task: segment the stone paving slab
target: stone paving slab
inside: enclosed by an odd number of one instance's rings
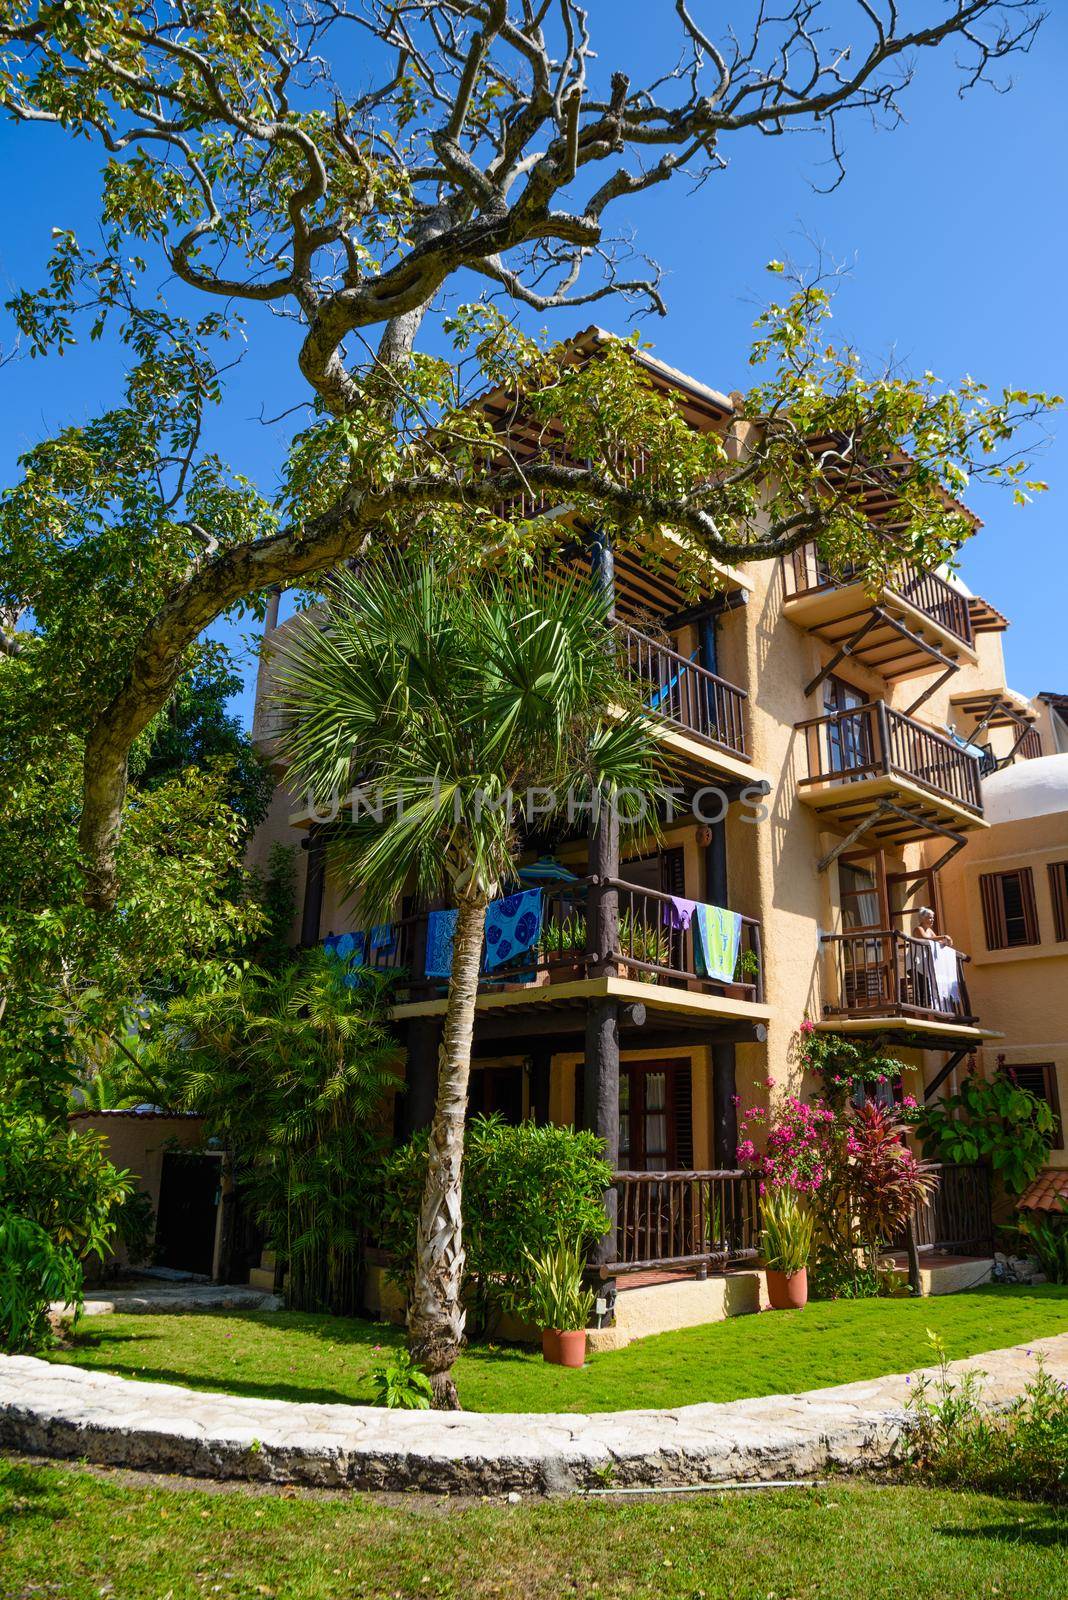
[[[82,1315],[87,1316],[110,1314],[156,1314],[231,1309],[276,1311],[284,1308],[282,1296],[244,1284],[234,1285],[144,1279],[134,1283],[99,1292],[86,1299]],[[51,1308],[60,1315],[64,1308],[59,1302]]]
[[[874,1468],[886,1464],[904,1425],[910,1378],[897,1375],[798,1394],[653,1410],[590,1414],[497,1414],[404,1412],[361,1406],[306,1404],[198,1392],[171,1385],[146,1383],[21,1356],[0,1357],[0,1447],[158,1472],[316,1486],[462,1493],[569,1492],[600,1486],[684,1485],[814,1476],[832,1469]],[[985,1400],[1002,1404],[1021,1392],[1041,1352],[1052,1375],[1068,1383],[1068,1333],[953,1363],[951,1371],[982,1370]]]

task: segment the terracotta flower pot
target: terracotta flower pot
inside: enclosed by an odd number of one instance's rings
[[[585,1362],[587,1335],[585,1329],[573,1330],[556,1330],[547,1328],[542,1330],[542,1345],[544,1361],[570,1368],[581,1368]]]
[[[798,1271],[790,1274],[765,1268],[766,1283],[768,1296],[772,1308],[777,1310],[800,1309],[808,1302],[807,1268],[803,1268]]]

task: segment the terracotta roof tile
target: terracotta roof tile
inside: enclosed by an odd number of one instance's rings
[[[1046,1168],[1038,1175],[1019,1200],[1018,1207],[1022,1209],[1055,1212],[1060,1209],[1059,1201],[1062,1197],[1068,1203],[1068,1169]]]

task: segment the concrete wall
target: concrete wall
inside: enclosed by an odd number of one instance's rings
[[[164,1153],[176,1145],[190,1150],[203,1143],[204,1118],[197,1116],[167,1115],[141,1115],[124,1112],[74,1113],[69,1119],[70,1128],[80,1133],[90,1131],[102,1134],[106,1143],[106,1155],[113,1165],[130,1173],[136,1189],[147,1194],[155,1214],[158,1208]],[[128,1260],[125,1246],[117,1242],[113,1256],[115,1264],[126,1265]]]

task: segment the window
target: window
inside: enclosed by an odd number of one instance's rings
[[[1056,941],[1060,942],[1068,940],[1068,861],[1050,862],[1048,868],[1051,898],[1053,909],[1055,936]]]
[[[1011,872],[982,874],[979,880],[987,947],[992,950],[1039,944],[1039,934],[1031,868],[1022,868]]]
[[[1054,1114],[1055,1124],[1053,1139],[1053,1148],[1064,1149],[1063,1126],[1061,1122],[1056,1066],[1051,1063],[1029,1063],[1021,1065],[1010,1065],[1006,1068],[1019,1087],[1046,1101]]]

